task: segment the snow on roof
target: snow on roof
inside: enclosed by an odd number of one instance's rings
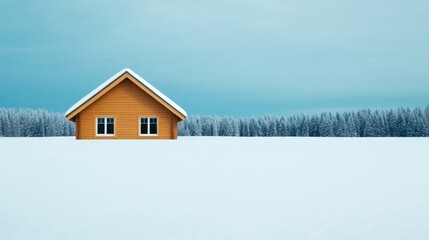
[[[66,111],[65,116],[67,116],[89,100],[117,79],[122,75],[127,72],[146,87],[168,104],[176,110],[186,117],[187,117],[187,115],[186,111],[170,99],[149,83],[140,76],[130,69],[129,68],[125,68],[114,75],[92,91],[76,103]]]

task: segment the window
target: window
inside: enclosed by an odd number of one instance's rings
[[[114,134],[114,118],[112,117],[97,117],[97,135],[100,136],[113,136]]]
[[[151,135],[155,136],[158,135],[158,118],[154,117],[141,117],[140,120],[140,135]]]

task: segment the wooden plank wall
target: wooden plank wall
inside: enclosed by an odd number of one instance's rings
[[[77,119],[77,139],[132,139],[177,139],[177,129],[178,117],[157,101],[150,96],[129,80],[127,78],[116,86],[78,114]],[[113,116],[115,119],[115,137],[108,137],[96,136],[96,116]],[[158,136],[139,136],[139,116],[158,117]]]

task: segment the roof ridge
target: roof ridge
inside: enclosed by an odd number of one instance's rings
[[[66,111],[65,116],[69,115],[96,95],[116,80],[125,73],[127,72],[137,80],[165,102],[180,113],[187,117],[186,111],[173,101],[157,89],[151,84],[145,80],[139,75],[129,68],[124,68],[115,74],[100,85],[85,96],[77,102],[71,107]]]

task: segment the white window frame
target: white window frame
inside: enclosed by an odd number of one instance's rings
[[[116,120],[114,116],[96,116],[95,119],[95,133],[97,137],[106,137],[115,136],[116,130]],[[107,118],[113,118],[113,134],[107,134]],[[98,119],[104,119],[104,127],[105,133],[103,134],[99,134],[98,131]]]
[[[139,136],[158,136],[159,132],[159,118],[156,116],[140,116],[138,121],[139,127]],[[157,134],[151,134],[150,131],[150,120],[151,118],[155,118],[157,122]],[[141,134],[141,121],[143,118],[147,118],[148,119],[147,124],[148,130],[148,134]]]

